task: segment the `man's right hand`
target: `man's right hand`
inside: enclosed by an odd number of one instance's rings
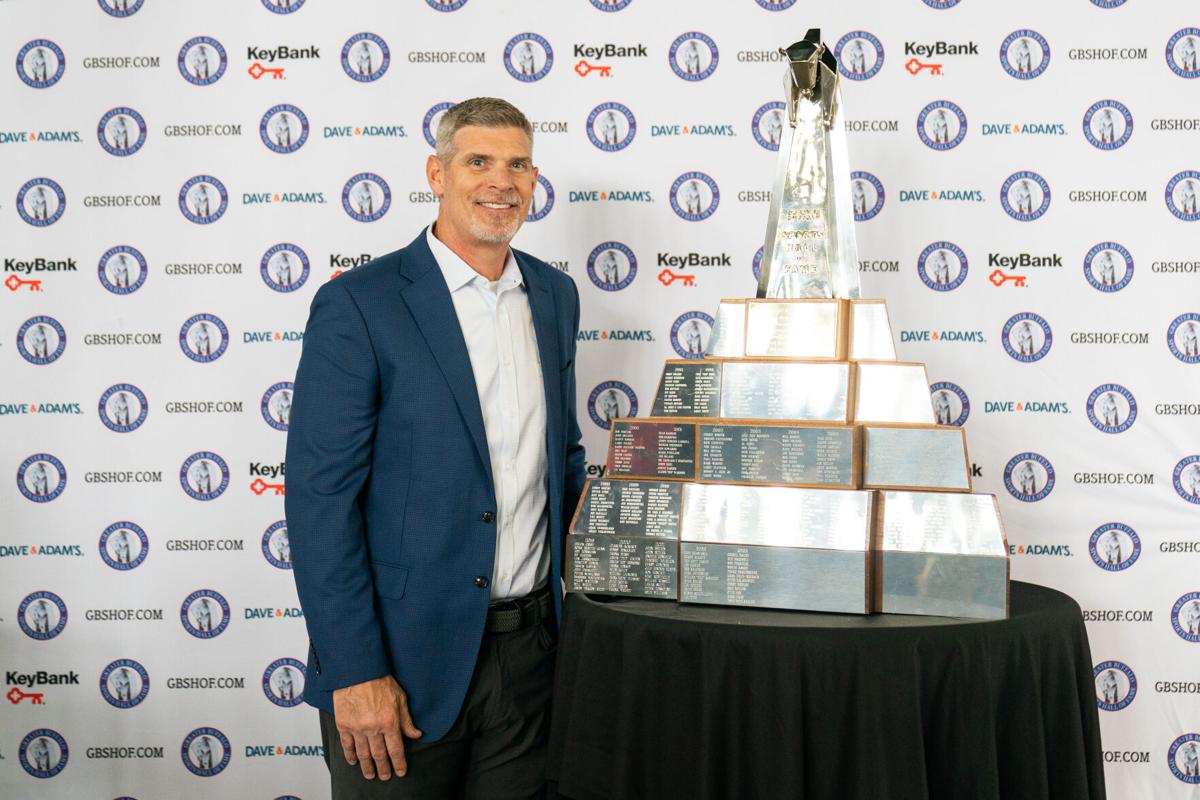
[[[414,725],[408,706],[407,695],[391,675],[335,690],[333,694],[334,716],[346,760],[351,765],[359,765],[365,778],[372,779],[378,774],[380,780],[389,780],[393,773],[401,777],[405,775],[407,768],[402,736],[411,739],[421,738],[422,734]]]

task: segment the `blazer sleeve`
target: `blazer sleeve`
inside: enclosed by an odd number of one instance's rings
[[[336,280],[320,288],[312,302],[297,373],[287,441],[285,506],[293,561],[293,573],[323,689],[331,691],[392,673],[376,609],[376,599],[369,563],[363,515],[358,500],[370,472],[380,394],[378,365],[364,318],[348,289]]]
[[[568,350],[570,356],[564,398],[567,407],[566,422],[566,447],[564,492],[563,525],[564,536],[569,533],[570,523],[583,490],[586,476],[585,469],[585,449],[581,441],[582,435],[577,419],[577,400],[576,395],[575,360],[580,320],[580,301],[577,287],[571,282],[574,310]]]

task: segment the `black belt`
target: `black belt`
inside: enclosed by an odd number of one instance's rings
[[[520,598],[495,602],[489,605],[485,632],[493,634],[509,633],[525,629],[550,618],[552,611],[552,600],[548,586]]]

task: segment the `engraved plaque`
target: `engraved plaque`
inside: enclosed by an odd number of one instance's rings
[[[695,424],[669,421],[628,420],[612,421],[607,470],[609,475],[614,476],[690,479],[695,477],[696,429]]]
[[[849,359],[854,361],[869,360],[894,361],[897,357],[886,305],[883,301],[852,301],[851,330]]]
[[[837,300],[760,301],[748,301],[746,308],[746,333],[745,346],[746,356],[792,358],[837,359],[839,355],[839,312],[841,305]]]
[[[751,486],[708,484],[685,484],[680,539],[701,542],[866,551],[870,543],[872,492],[862,491],[766,486]]]
[[[849,364],[844,362],[821,363],[817,362],[726,362],[723,369],[720,402],[720,416],[725,418],[767,420],[800,420],[846,422],[849,373]],[[926,389],[926,402],[932,408]]]
[[[677,540],[681,515],[683,484],[678,482],[595,479],[589,481],[570,530],[571,534],[642,536]]]
[[[666,361],[652,410],[652,417],[714,417],[718,415],[722,367],[722,362],[682,361]]]
[[[970,492],[969,466],[966,454],[965,434],[961,428],[943,427],[927,427],[901,428],[869,426],[864,428],[866,439],[866,467],[865,488],[922,488]]]
[[[924,363],[863,362],[857,365],[857,381],[855,422],[882,422],[934,424],[933,408]]]
[[[678,550],[676,542],[646,537],[571,535],[567,537],[567,591],[669,599],[677,599]]]
[[[698,480],[707,482],[792,484],[854,488],[854,430],[850,427],[807,427],[778,425],[719,424],[700,424]]]
[[[745,356],[744,330],[745,326],[746,300],[722,300],[718,307],[705,356],[739,358]]]
[[[913,491],[887,491],[881,493],[882,505],[880,548],[885,551],[933,552],[957,555],[975,555],[1007,557],[1007,547],[996,498],[989,494],[971,494]]]

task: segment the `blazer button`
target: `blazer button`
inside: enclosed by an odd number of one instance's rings
[[[489,584],[489,579],[485,576],[477,576],[474,580],[474,586],[481,588],[487,588]]]
[[[484,511],[481,516],[482,521],[486,523],[491,523],[494,521],[495,517],[494,513],[491,511]]]

